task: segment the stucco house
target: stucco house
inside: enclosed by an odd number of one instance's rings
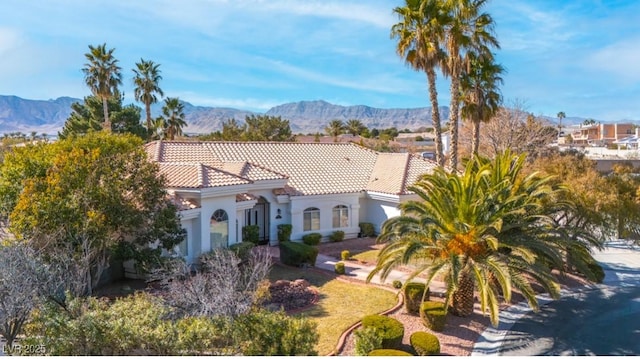
[[[190,262],[194,262],[201,253],[242,241],[242,228],[247,225],[259,225],[262,243],[277,244],[277,224],[292,224],[292,240],[300,240],[304,234],[316,232],[326,237],[337,230],[344,231],[346,239],[358,236],[360,222],[372,222],[378,231],[385,220],[399,214],[398,204],[418,197],[407,189],[423,174],[433,170],[436,164],[417,155],[405,153],[379,153],[352,143],[218,142],[156,141],[144,145],[150,159],[157,163],[167,182],[167,190],[179,207],[182,226],[187,231],[187,240],[180,245],[179,252]]]

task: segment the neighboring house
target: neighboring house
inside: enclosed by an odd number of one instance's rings
[[[611,143],[618,145],[618,148],[630,149],[634,149],[636,150],[640,149],[640,139],[639,128],[635,128],[634,133],[633,135],[622,138]]]
[[[181,222],[187,233],[187,240],[181,244],[179,250],[189,262],[194,262],[201,253],[242,241],[242,228],[247,225],[259,225],[262,243],[277,244],[277,224],[291,224],[293,228],[291,239],[298,242],[305,234],[319,232],[325,237],[337,230],[345,231],[345,238],[358,237],[360,222],[372,222],[378,231],[386,219],[399,215],[398,204],[418,197],[407,189],[423,174],[434,170],[435,163],[409,153],[379,153],[352,143],[213,142],[156,141],[145,145],[149,158],[158,163],[160,171],[166,178],[168,191],[180,209]]]
[[[598,123],[600,124],[586,125],[582,125],[571,134],[573,140],[573,144],[584,145],[605,146],[623,138],[634,134],[635,129],[635,125],[631,124],[605,123]]]

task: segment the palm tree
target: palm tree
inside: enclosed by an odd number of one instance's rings
[[[85,76],[85,83],[91,89],[92,93],[102,101],[104,116],[103,129],[110,133],[111,126],[108,109],[108,100],[122,82],[121,68],[117,65],[118,60],[114,58],[113,53],[115,49],[106,50],[106,43],[95,47],[90,45],[89,46],[90,51],[84,55],[88,61],[82,70]]]
[[[147,130],[152,131],[151,105],[158,101],[156,94],[160,96],[165,96],[159,85],[160,80],[162,80],[162,76],[160,75],[159,64],[156,64],[152,61],[146,61],[142,58],[139,63],[136,63],[136,69],[132,69],[135,74],[134,81],[135,86],[134,95],[136,100],[145,104]]]
[[[432,112],[431,116],[435,132],[436,161],[440,166],[444,166],[444,158],[442,142],[442,128],[440,118],[436,84],[436,69],[441,63],[444,57],[444,52],[441,45],[444,38],[444,24],[448,23],[448,13],[444,11],[442,1],[432,0],[405,0],[405,7],[395,7],[394,12],[399,16],[400,22],[394,25],[391,30],[391,37],[398,40],[396,51],[398,55],[404,58],[406,64],[418,71],[426,71],[427,81]]]
[[[354,136],[360,135],[365,128],[366,128],[360,120],[354,119],[350,119],[352,120],[348,120],[345,126],[347,132]]]
[[[451,136],[450,167],[456,172],[458,163],[458,130],[460,95],[460,79],[463,71],[470,58],[467,54],[475,52],[479,56],[492,56],[490,48],[499,48],[499,44],[493,33],[493,20],[490,14],[480,12],[488,0],[448,0],[447,5],[447,10],[450,14],[449,21],[445,26],[445,37],[444,41],[446,54],[443,64],[443,73],[451,78],[450,93],[449,125]]]
[[[335,119],[331,121],[330,121],[325,130],[329,136],[335,137],[334,138],[334,142],[337,141],[337,137],[344,132],[345,127],[344,123],[341,120]]]
[[[176,136],[181,136],[183,133],[181,128],[187,125],[185,121],[184,106],[178,98],[166,98],[162,111],[164,118],[156,120],[164,123],[165,130],[164,132],[166,137],[171,140],[174,140]]]
[[[570,252],[573,260],[584,264],[592,258],[585,243],[571,239],[565,227],[553,220],[556,214],[571,207],[571,203],[553,200],[566,191],[562,186],[550,184],[551,177],[533,175],[525,176],[521,173],[525,159],[524,155],[514,156],[507,152],[496,157],[493,161],[480,157],[471,158],[462,174],[449,173],[439,166],[432,174],[425,175],[410,189],[420,197],[421,201],[409,201],[401,204],[402,215],[388,220],[384,224],[378,241],[388,242],[379,254],[377,266],[368,279],[379,273],[384,280],[395,267],[411,263],[416,267],[410,278],[426,273],[427,285],[437,276],[443,277],[446,284],[446,303],[455,315],[467,316],[473,312],[474,292],[477,288],[482,310],[489,313],[493,324],[498,325],[499,296],[509,303],[513,287],[518,289],[534,310],[539,306],[531,282],[539,284],[553,297],[559,297],[559,285],[551,269],[564,270],[564,261]],[[573,258],[574,252],[579,259]],[[593,279],[593,273],[587,273]]]
[[[559,113],[558,111],[557,118],[559,119],[558,128],[558,138],[562,136],[560,136],[562,129],[561,131],[562,125],[562,119],[566,118],[566,114],[562,111],[560,111]]]
[[[477,156],[479,147],[480,135],[480,126],[481,122],[488,122],[499,110],[502,100],[502,96],[498,87],[503,81],[500,75],[504,72],[504,68],[500,65],[495,63],[491,57],[481,56],[479,57],[472,53],[470,57],[469,65],[465,72],[463,72],[460,85],[461,89],[461,100],[462,104],[461,111],[462,116],[472,121],[473,125],[472,154]]]

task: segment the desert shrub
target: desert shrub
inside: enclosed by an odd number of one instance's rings
[[[440,332],[444,330],[446,323],[446,309],[444,303],[433,301],[425,301],[420,307],[420,315],[422,319],[425,326],[434,331]]]
[[[392,283],[393,288],[399,289],[402,288],[402,284],[403,285],[401,281],[399,280],[394,280]]]
[[[305,263],[314,266],[319,251],[316,247],[310,246],[303,243],[291,242],[281,242],[279,246],[280,254],[280,259],[283,264],[294,266],[300,266]]]
[[[588,267],[591,271],[595,277],[595,282],[598,283],[602,283],[605,277],[605,273],[604,270],[601,265],[595,262],[593,262],[588,264]]]
[[[401,350],[391,349],[375,349],[368,354],[368,356],[413,356],[413,355],[407,352]]]
[[[429,289],[424,283],[412,282],[406,284],[404,291],[405,306],[405,310],[410,314],[419,314],[420,306],[422,302],[424,297],[425,301],[429,299]]]
[[[238,258],[243,262],[248,260],[252,249],[256,246],[253,242],[239,242],[241,243],[236,243],[229,246],[229,250],[230,250],[235,253]]]
[[[355,355],[360,356],[366,356],[373,350],[382,348],[382,338],[377,335],[377,330],[374,328],[368,327],[370,328],[362,328],[354,331],[355,342],[354,351]]]
[[[207,317],[185,317],[176,322],[177,335],[176,340],[176,345],[179,349],[177,354],[184,355],[227,355],[225,356],[237,355],[239,350],[235,348],[232,335],[230,322],[220,318],[215,319]]]
[[[345,264],[342,262],[337,262],[335,265],[335,273],[340,274],[345,274]]]
[[[341,253],[341,258],[344,262],[344,260],[348,260],[351,256],[351,254],[349,250],[343,250]]]
[[[340,230],[336,230],[338,231],[334,231],[329,237],[330,241],[335,242],[339,242],[343,241],[345,234],[345,232]]]
[[[253,243],[257,245],[259,241],[259,232],[260,230],[258,225],[247,225],[242,228],[242,231],[243,241]]]
[[[292,225],[290,224],[281,224],[277,225],[277,232],[278,240],[279,242],[290,241],[290,237],[292,232]]]
[[[390,349],[396,348],[401,345],[404,332],[404,327],[402,323],[395,319],[382,315],[377,314],[365,316],[362,320],[362,328],[374,328],[377,332],[378,336],[382,339],[382,347]]]
[[[319,244],[321,240],[322,236],[320,233],[309,233],[311,234],[304,235],[302,238],[303,242],[308,245],[312,245],[314,246]]]
[[[434,335],[430,333],[422,332],[414,332],[410,338],[410,343],[415,352],[420,356],[436,355],[440,354],[440,343],[438,338]]]
[[[375,236],[375,228],[373,224],[371,223],[365,222],[361,222],[363,223],[359,223],[360,231],[361,235],[364,237],[371,237]]]

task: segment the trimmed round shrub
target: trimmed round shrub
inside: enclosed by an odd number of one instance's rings
[[[434,331],[440,332],[444,330],[446,323],[446,309],[444,303],[433,301],[424,301],[420,307],[420,315],[426,327]]]
[[[322,236],[320,233],[311,233],[306,235],[305,234],[302,238],[302,239],[305,244],[314,246],[319,244],[321,240]]]
[[[294,266],[300,266],[304,264],[308,264],[312,266],[315,266],[317,256],[319,252],[317,248],[302,243],[287,241],[279,243],[280,261],[284,264]]]
[[[438,338],[434,335],[430,333],[422,332],[414,332],[410,338],[410,343],[412,347],[418,356],[440,355],[440,343]]]
[[[399,350],[393,349],[375,349],[368,354],[368,356],[413,356],[413,355],[407,352]]]
[[[345,234],[345,232],[340,230],[336,230],[338,231],[334,231],[329,237],[330,241],[335,242],[339,242],[343,241]]]
[[[349,250],[343,250],[341,253],[341,258],[344,262],[344,260],[348,260],[351,256],[351,254]]]
[[[279,242],[290,241],[290,237],[292,232],[292,225],[290,224],[281,224],[277,225],[277,234],[278,240]]]
[[[356,356],[366,356],[373,350],[382,348],[382,340],[377,334],[377,329],[371,328],[361,328],[353,332],[355,339],[354,348],[354,352]]]
[[[362,237],[371,237],[375,236],[375,228],[373,224],[371,223],[365,222],[361,222],[363,223],[359,223],[360,231]]]
[[[258,225],[247,225],[242,228],[243,243],[244,242],[250,242],[256,244],[258,244],[259,240],[259,236],[260,228]]]
[[[401,281],[399,280],[394,280],[392,283],[393,288],[398,289],[402,288],[402,284],[403,285]]]
[[[345,264],[343,262],[339,262],[335,264],[335,272],[338,274],[345,274]]]
[[[233,251],[238,257],[243,262],[248,260],[252,249],[256,246],[253,242],[239,242],[241,243],[236,243],[229,246],[229,250]]]
[[[382,347],[386,349],[391,349],[399,347],[402,343],[402,339],[404,334],[404,327],[402,323],[395,319],[383,315],[376,314],[365,316],[362,320],[362,328],[374,328],[382,340]]]
[[[405,309],[409,314],[419,314],[420,306],[424,297],[425,300],[428,300],[430,296],[429,289],[424,283],[412,282],[406,284],[404,291]]]

